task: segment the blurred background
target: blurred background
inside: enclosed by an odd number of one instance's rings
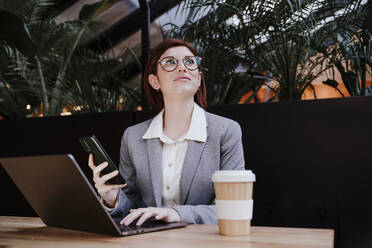
[[[143,96],[141,81],[141,72],[149,51],[163,40],[171,37],[185,39],[195,46],[203,59],[206,77],[208,105],[241,104],[276,101],[362,96],[372,94],[371,67],[371,30],[367,28],[372,23],[367,0],[319,0],[247,1],[225,0],[212,1],[204,0],[155,0],[149,1],[121,0],[0,0],[0,118],[36,117],[74,114],[79,113],[110,112],[130,110],[145,110],[149,108]]]

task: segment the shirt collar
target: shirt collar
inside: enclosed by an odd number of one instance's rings
[[[152,120],[147,130],[142,138],[144,139],[161,138],[163,134],[163,117],[164,109],[162,109]]]
[[[145,139],[159,138],[162,142],[167,143],[174,143],[178,141],[182,141],[186,139],[198,141],[202,142],[206,142],[206,120],[205,111],[198,104],[194,103],[194,109],[193,107],[192,117],[189,129],[185,134],[175,141],[164,135],[163,130],[163,118],[164,108],[160,113],[154,117],[149,126],[147,130],[142,138]]]

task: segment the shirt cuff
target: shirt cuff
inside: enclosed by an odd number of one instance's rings
[[[100,200],[101,201],[103,205],[107,212],[108,211],[110,213],[116,209],[119,204],[120,198],[121,197],[117,197],[117,199],[114,207],[113,208],[109,207],[105,204],[103,199],[101,197]]]

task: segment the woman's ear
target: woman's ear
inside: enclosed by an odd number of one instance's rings
[[[151,85],[153,89],[158,90],[160,89],[160,85],[158,79],[158,77],[154,74],[150,74],[148,77],[148,81],[150,85]]]

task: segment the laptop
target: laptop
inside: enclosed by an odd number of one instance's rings
[[[147,221],[140,227],[135,226],[135,221],[132,225],[126,226],[118,224],[121,219],[113,219],[104,207],[97,193],[89,182],[71,154],[64,154],[60,155],[54,155],[23,157],[0,158],[0,162],[26,199],[44,223],[49,226],[71,229],[108,235],[123,236],[163,230],[182,227],[186,226],[186,223],[167,223],[163,221]]]

